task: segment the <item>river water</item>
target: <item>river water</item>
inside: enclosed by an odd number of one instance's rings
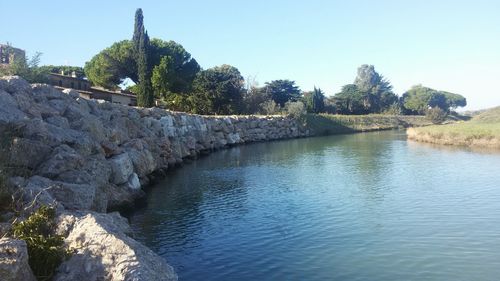
[[[130,218],[137,239],[165,258],[176,270],[181,280],[484,280],[500,280],[500,152],[480,152],[431,146],[407,141],[403,131],[379,132],[303,139],[245,145],[216,152],[170,172],[165,180],[153,188],[148,195],[146,207],[135,212]]]

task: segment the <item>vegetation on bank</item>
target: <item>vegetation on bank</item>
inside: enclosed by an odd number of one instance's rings
[[[0,130],[2,137],[0,141],[0,216],[1,222],[10,224],[9,230],[1,235],[25,241],[28,249],[28,262],[36,278],[41,281],[51,280],[54,274],[56,269],[62,262],[70,254],[64,245],[64,238],[56,233],[57,224],[55,220],[56,214],[55,209],[51,206],[42,205],[37,210],[31,211],[36,204],[33,202],[25,202],[24,194],[10,186],[8,182],[9,178],[15,176],[26,176],[27,171],[19,170],[15,167],[10,166],[12,144],[18,133],[14,127],[2,126]]]
[[[307,114],[305,117],[305,125],[317,135],[327,135],[360,132],[379,130],[384,130],[414,126],[425,126],[433,124],[430,120],[423,116],[413,116],[391,115],[380,114],[358,115],[342,115],[320,114]]]
[[[302,91],[293,80],[283,79],[268,81],[261,86],[249,77],[245,80],[237,68],[226,64],[204,70],[180,43],[154,38],[150,38],[146,30],[142,10],[138,8],[135,15],[134,32],[131,39],[117,42],[97,54],[86,63],[83,70],[78,67],[46,66],[38,67],[39,54],[29,61],[21,60],[8,70],[1,70],[8,74],[16,74],[26,77],[29,82],[45,82],[48,72],[72,71],[78,77],[86,77],[93,85],[113,89],[128,86],[129,90],[137,95],[138,105],[146,107],[159,106],[172,110],[208,115],[249,114],[279,114],[287,111],[290,106],[297,108],[300,102],[308,113],[318,113],[352,115],[381,114],[394,115],[428,115],[435,123],[439,123],[456,108],[466,106],[466,100],[463,96],[418,85],[399,96],[395,93],[389,80],[378,73],[373,65],[363,65],[359,67],[353,83],[343,86],[341,91],[328,98],[320,88],[315,88],[311,91]]]
[[[409,139],[424,142],[449,145],[474,146],[500,148],[500,106],[486,111],[476,116],[469,121],[437,126],[432,126],[420,128],[411,128],[407,131]]]

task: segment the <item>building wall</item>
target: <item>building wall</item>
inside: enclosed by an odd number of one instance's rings
[[[25,51],[20,49],[16,48],[6,45],[0,44],[0,64],[1,66],[5,66],[10,64],[14,62],[17,58],[24,59],[25,57]]]
[[[112,95],[112,102],[115,103],[125,105],[130,105],[132,104],[131,97],[118,95]]]
[[[56,74],[50,74],[49,77],[49,82],[51,85],[66,88],[72,88],[70,89],[89,91],[91,86],[90,82],[86,80],[73,77]]]

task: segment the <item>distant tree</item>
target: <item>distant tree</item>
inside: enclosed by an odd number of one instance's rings
[[[138,106],[147,107],[152,107],[154,104],[154,95],[151,83],[151,73],[148,60],[150,45],[149,37],[144,27],[142,9],[137,9],[135,17],[134,35],[133,36],[134,58],[136,58],[137,64],[138,83],[137,101]]]
[[[167,75],[169,83],[169,87],[168,92],[177,93],[191,93],[193,80],[201,69],[198,63],[183,47],[183,46],[173,41],[165,41],[158,39],[152,39],[151,44],[150,56],[151,62],[151,67],[158,65],[164,57],[168,57],[168,71],[170,71]]]
[[[456,109],[458,107],[465,107],[467,104],[466,98],[461,95],[448,92],[444,91],[441,91],[442,95],[443,93],[446,99],[447,105],[447,106],[452,109]]]
[[[318,88],[314,87],[314,90],[310,92],[304,92],[303,95],[303,102],[306,108],[307,112],[315,113],[319,113],[324,111],[325,103],[324,101],[325,99],[324,93]]]
[[[256,114],[262,112],[262,104],[272,99],[271,98],[270,94],[265,91],[267,90],[263,87],[259,87],[257,82],[251,77],[246,78],[246,86],[244,92],[243,98],[244,112],[248,114]]]
[[[323,112],[325,104],[325,102],[324,104],[325,96],[321,89],[319,88],[314,87],[314,89],[312,97],[312,110],[314,113],[318,113]]]
[[[170,92],[172,86],[171,84],[173,80],[174,72],[172,62],[172,58],[169,56],[165,56],[161,58],[160,63],[153,68],[151,81],[155,92],[155,95],[160,98],[161,97],[166,98]]]
[[[244,80],[237,68],[229,65],[223,65],[199,72],[196,77],[193,83],[193,92],[192,96],[193,112],[200,114],[237,114],[241,108]]]
[[[273,115],[279,113],[279,111],[282,109],[276,103],[274,100],[271,99],[264,102],[260,105],[260,113],[264,114],[265,115]]]
[[[65,75],[70,75],[75,74],[77,78],[84,78],[85,76],[84,70],[82,67],[74,66],[66,66],[58,65],[60,66],[50,65],[42,65],[44,66],[40,66],[40,70],[47,73],[54,73],[61,74],[63,71]]]
[[[272,99],[280,106],[283,107],[287,101],[296,101],[300,98],[301,92],[298,86],[296,86],[294,81],[286,80],[274,80],[265,84],[266,92],[270,94]]]
[[[141,44],[143,44],[145,31],[143,13],[141,8],[138,8],[135,13],[134,29],[132,41],[133,47],[133,57],[134,55],[136,61],[138,61],[139,60]]]
[[[288,101],[285,105],[285,111],[287,114],[287,115],[297,119],[299,119],[305,115],[306,111],[304,103],[300,101]]]
[[[444,110],[436,106],[437,107],[433,107],[426,110],[426,118],[430,120],[431,122],[435,124],[439,124],[445,121],[447,116],[447,112]]]
[[[392,91],[392,85],[383,76],[376,72],[373,65],[363,65],[358,68],[357,76],[354,83],[364,95],[363,103],[366,110],[370,113],[379,113],[386,109],[399,99]]]
[[[134,46],[132,41],[127,40],[114,43],[111,47],[105,49],[95,56],[88,62],[86,62],[84,69],[85,74],[90,81],[95,85],[111,89],[116,89],[120,83],[124,81],[127,78],[131,79],[134,83],[138,83],[137,65],[136,58],[134,54]]]
[[[340,93],[336,94],[334,98],[337,110],[337,112],[344,114],[359,114],[380,113],[389,109],[392,105],[398,101],[398,97],[392,91],[392,85],[383,76],[376,72],[373,65],[361,65],[357,71],[357,75],[353,84],[345,85],[342,89]]]
[[[419,85],[413,87],[409,90],[403,94],[402,98],[401,98],[404,109],[409,113],[414,114],[424,114],[429,107],[429,102],[433,93],[435,93],[435,90]]]
[[[357,85],[353,84],[350,84],[343,86],[341,92],[337,93],[334,97],[335,105],[337,113],[344,114],[365,114],[369,113],[365,106],[365,102],[366,94],[359,89]]]
[[[135,83],[139,83],[138,64],[138,53],[141,37],[141,33],[144,29],[144,24],[142,10],[138,9],[135,16],[134,32],[132,40],[125,40],[115,43],[94,56],[90,61],[85,64],[85,74],[90,81],[96,85],[108,88],[117,88],[117,86],[128,78]],[[158,93],[166,94],[171,93],[189,93],[195,76],[200,71],[200,67],[196,60],[179,44],[173,41],[165,41],[153,38],[151,39],[147,48],[148,63],[147,68],[149,73],[155,72],[154,91]],[[160,65],[163,61],[163,65],[154,70],[155,67]]]
[[[9,65],[5,67],[0,67],[0,76],[7,75],[16,75],[22,77],[31,83],[48,83],[48,73],[49,73],[46,69],[39,67],[40,59],[42,53],[36,52],[30,60],[29,58],[16,56],[13,62]],[[6,53],[10,51],[8,47]]]
[[[420,85],[418,85],[411,88],[411,89],[404,93],[401,99],[401,103],[404,109],[407,113],[416,114],[426,114],[427,110],[430,108],[438,107],[439,108],[446,112],[457,107],[467,105],[466,100],[463,96],[443,91],[439,91]]]
[[[335,99],[330,97],[331,98],[325,98],[324,103],[325,103],[324,110],[325,113],[332,114],[337,113],[337,107],[336,109]]]

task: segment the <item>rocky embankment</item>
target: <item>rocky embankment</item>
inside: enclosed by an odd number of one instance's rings
[[[133,206],[135,200],[144,195],[143,187],[185,159],[228,146],[252,142],[292,138],[307,136],[309,132],[292,119],[280,116],[201,116],[156,109],[133,108],[95,100],[82,99],[75,90],[62,92],[48,85],[36,84],[32,85],[17,77],[0,77],[0,131],[3,141],[9,145],[8,159],[1,159],[12,173],[8,185],[12,192],[23,195],[24,202],[36,202],[29,208],[33,209],[46,204],[56,204],[60,226],[58,231],[65,235],[67,246],[77,252],[60,266],[53,280],[177,280],[175,272],[164,260],[145,247],[128,236],[130,232],[126,220],[117,213],[108,213],[124,206]],[[21,280],[31,280],[25,257],[25,246],[22,242],[5,238],[0,241],[0,255],[13,256],[0,261],[0,272],[6,276],[23,276]],[[5,260],[12,261],[6,267]],[[9,247],[8,253],[2,250]]]

